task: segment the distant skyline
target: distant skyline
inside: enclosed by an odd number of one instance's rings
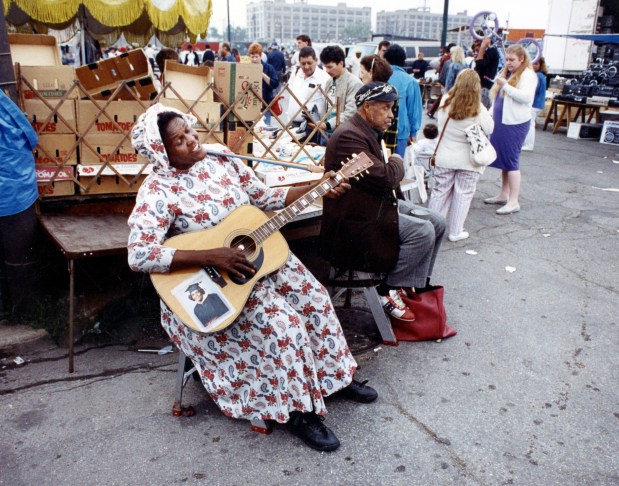
[[[480,11],[489,10],[497,13],[502,28],[509,18],[509,28],[546,29],[549,6],[549,0],[519,0],[515,1],[465,0],[449,0],[449,13],[454,14],[466,10],[468,15],[472,16]],[[376,24],[376,13],[380,11],[388,11],[405,10],[412,8],[429,7],[432,13],[443,13],[444,0],[414,0],[405,4],[400,0],[307,0],[308,4],[327,5],[334,6],[342,2],[351,7],[372,7],[372,27],[374,31]],[[230,22],[232,26],[247,27],[246,16],[246,5],[251,2],[247,0],[229,0],[230,12]],[[211,19],[211,25],[221,32],[227,27],[227,0],[212,0],[213,6],[213,15]],[[292,4],[294,0],[288,0]]]

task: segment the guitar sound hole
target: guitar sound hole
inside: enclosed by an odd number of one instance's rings
[[[231,248],[234,248],[243,252],[244,256],[248,258],[255,253],[256,249],[256,244],[254,240],[250,237],[246,235],[241,235],[234,238],[231,243]]]

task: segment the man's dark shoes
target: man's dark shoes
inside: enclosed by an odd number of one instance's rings
[[[305,444],[314,449],[320,451],[328,452],[336,450],[341,444],[335,435],[323,422],[323,417],[319,416],[313,412],[301,413],[303,412],[291,412],[289,420],[286,425],[288,431],[295,435],[305,442]]]
[[[360,403],[368,403],[372,402],[378,398],[378,394],[376,390],[366,385],[367,381],[361,382],[353,380],[351,384],[345,388],[337,392],[335,395]]]

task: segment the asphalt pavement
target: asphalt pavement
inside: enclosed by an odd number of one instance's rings
[[[619,485],[619,352],[619,147],[538,131],[535,152],[523,153],[521,212],[505,216],[495,215],[496,206],[483,205],[483,198],[498,194],[500,172],[489,168],[482,177],[466,223],[471,238],[455,243],[443,242],[432,282],[444,284],[448,321],[459,333],[441,342],[401,343],[397,348],[373,344],[356,354],[361,367],[358,375],[381,393],[377,402],[364,406],[332,398],[326,422],[341,440],[342,447],[334,453],[316,453],[276,424],[271,435],[253,433],[248,422],[225,418],[197,382],[189,381],[183,401],[197,410],[194,417],[172,417],[178,354],[145,353],[128,344],[77,345],[74,374],[67,373],[67,349],[38,334],[20,342],[10,341],[19,328],[2,327],[0,343],[0,485],[69,485],[267,484],[546,485]]]

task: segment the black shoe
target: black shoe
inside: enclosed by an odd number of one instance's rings
[[[333,432],[327,427],[323,423],[324,418],[312,412],[303,413],[299,412],[291,412],[289,420],[286,425],[288,431],[300,438],[305,444],[314,449],[320,451],[328,452],[336,450],[341,444]]]
[[[370,403],[374,401],[378,398],[378,394],[376,390],[366,385],[367,381],[361,382],[353,380],[351,384],[345,388],[335,393],[337,396],[351,400],[360,403]]]

